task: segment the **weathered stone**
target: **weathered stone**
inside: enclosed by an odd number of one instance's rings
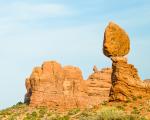
[[[98,72],[98,69],[95,64],[93,68],[94,73]]]
[[[137,70],[132,64],[128,64],[127,62],[127,58],[123,57],[128,54],[130,47],[130,43],[128,35],[127,35],[123,29],[122,29],[117,25],[111,22],[105,30],[104,39],[103,51],[106,56],[110,57],[113,63],[112,64],[112,77],[111,75],[112,86],[110,90],[110,101],[118,100],[121,101],[125,101],[134,97],[143,96],[147,96],[150,91],[150,89],[146,89],[148,88],[148,84],[145,84],[140,78],[138,74]]]
[[[125,101],[134,97],[142,96],[145,95],[146,92],[144,83],[143,83],[138,74],[138,72],[136,68],[131,64],[129,64],[127,63],[127,59],[123,57],[113,57],[112,60],[113,61],[112,68],[113,69],[112,76],[112,87],[110,93],[110,101],[117,100],[121,101]]]
[[[130,43],[129,38],[125,31],[117,25],[115,23],[111,22],[110,22],[105,31],[104,36],[103,50],[104,54],[108,57],[123,56],[127,55],[129,53],[130,47]]]
[[[103,69],[100,71],[95,72],[91,75],[89,77],[87,81],[86,80],[87,86],[87,92],[89,96],[100,96],[104,98],[106,100],[108,99],[110,91],[111,83],[111,77],[112,69],[108,68],[104,68],[106,69]]]
[[[85,108],[97,105],[104,100],[108,100],[110,85],[111,70],[109,69],[105,69],[101,71],[97,71],[97,72],[90,76],[88,80],[83,80],[82,73],[80,69],[78,67],[68,66],[63,67],[58,63],[54,61],[49,61],[51,62],[44,62],[42,66],[42,67],[35,67],[31,75],[26,81],[26,85],[27,93],[25,96],[25,102],[29,104],[31,106],[48,106],[49,108],[61,110],[65,110],[73,108]],[[94,79],[94,85],[96,86],[92,86],[93,82]]]

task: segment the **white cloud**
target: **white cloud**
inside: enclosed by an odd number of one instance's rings
[[[3,21],[7,21],[10,20],[8,21],[12,20],[10,21],[19,20],[24,20],[41,19],[47,17],[56,17],[68,15],[70,14],[70,9],[65,6],[62,4],[37,4],[21,3],[12,3],[14,4],[4,5],[0,5],[0,17]]]

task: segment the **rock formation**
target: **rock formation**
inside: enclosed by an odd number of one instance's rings
[[[112,74],[111,78],[112,82],[112,85],[110,93],[110,101],[117,100],[121,101],[125,101],[133,97],[141,96],[146,95],[147,91],[146,90],[145,85],[139,76],[136,68],[132,65],[127,63],[127,58],[123,57],[129,52],[130,47],[130,43],[128,35],[127,35],[123,29],[122,29],[117,25],[111,22],[106,29],[105,32],[104,36],[103,51],[106,56],[111,58],[112,62]]]
[[[149,92],[150,90],[150,79],[147,79],[143,81],[146,89],[146,92]]]
[[[125,101],[131,98],[141,96],[147,96],[150,92],[150,84],[149,80],[142,81],[139,76],[136,68],[132,64],[128,64],[127,60],[124,56],[128,54],[130,49],[130,41],[128,36],[126,32],[121,28],[117,25],[111,22],[105,30],[103,47],[103,51],[106,56],[111,58],[112,62],[112,68],[106,68],[99,71],[95,65],[93,68],[94,73],[89,76],[87,80],[83,80],[82,73],[78,67],[68,66],[63,67],[58,63],[54,61],[44,62],[42,66],[34,68],[32,73],[30,77],[26,79],[26,86],[27,92],[25,96],[25,102],[32,106],[47,106],[54,109],[64,110],[74,108],[85,108],[94,106],[100,104],[104,100],[108,100],[113,101],[117,100],[121,101]]]
[[[100,71],[95,72],[95,70],[93,74],[91,74],[86,82],[87,86],[87,94],[90,96],[100,96],[106,99],[106,100],[108,99],[111,85],[111,77],[112,69],[108,68],[104,68],[106,69],[103,69]]]
[[[26,85],[27,93],[25,96],[25,102],[29,104],[31,106],[48,106],[49,108],[58,109],[64,110],[78,107],[81,108],[91,107],[92,106],[97,105],[104,100],[108,99],[110,87],[111,85],[111,69],[103,69],[102,71],[98,71],[92,74],[88,79],[89,80],[83,80],[82,73],[80,69],[78,67],[68,66],[63,67],[58,63],[54,61],[49,61],[51,62],[44,62],[42,66],[34,68],[32,73],[30,77],[26,80]]]

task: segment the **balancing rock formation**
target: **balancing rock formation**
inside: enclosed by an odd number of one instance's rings
[[[103,71],[98,71],[98,70],[91,75],[90,76],[87,80],[83,80],[82,73],[80,69],[78,67],[68,66],[63,67],[58,63],[54,61],[49,61],[51,62],[44,62],[42,66],[34,68],[32,73],[30,77],[26,79],[26,86],[27,92],[25,96],[25,102],[27,103],[31,106],[47,106],[54,109],[65,110],[73,108],[84,108],[91,107],[95,105],[97,105],[104,100],[108,100],[109,96],[109,93],[111,85],[111,69],[109,68],[101,70]]]
[[[128,36],[126,32],[117,25],[114,23],[110,22],[105,31],[104,38],[103,49],[104,55],[111,58],[112,62],[112,74],[111,78],[112,82],[112,86],[110,92],[110,101],[118,100],[119,101],[125,101],[129,99],[132,99],[133,97],[144,96],[148,95],[150,93],[150,89],[148,90],[146,90],[145,83],[141,80],[139,76],[136,67],[135,69],[133,65],[127,63],[127,58],[123,57],[126,55],[127,55],[130,49],[130,41]]]
[[[128,64],[127,60],[124,56],[128,54],[130,49],[130,42],[129,38],[127,34],[124,30],[114,23],[110,22],[108,26],[105,31],[104,35],[103,52],[105,56],[111,58],[112,62],[112,68],[105,68],[99,71],[95,65],[93,68],[94,73],[89,76],[87,80],[83,80],[82,73],[78,67],[68,66],[63,67],[58,63],[54,61],[44,62],[42,66],[34,68],[30,77],[26,79],[26,86],[27,92],[25,96],[25,102],[31,106],[47,106],[50,108],[60,110],[66,110],[74,108],[86,108],[94,106],[100,104],[103,100],[118,101],[125,101],[134,97],[143,96],[150,96],[150,80],[142,81],[139,76],[136,68],[132,64]]]

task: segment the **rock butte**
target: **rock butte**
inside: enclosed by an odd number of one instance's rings
[[[66,66],[62,67],[61,64],[57,63],[56,61],[52,61],[44,62],[42,66],[34,68],[30,77],[26,79],[26,86],[27,92],[25,96],[25,103],[29,104],[29,106],[46,106],[50,108],[64,111],[69,109],[76,108],[87,108],[92,107],[96,105],[99,105],[102,101],[106,100],[115,101],[125,101],[134,97],[143,96],[150,96],[150,80],[142,81],[139,76],[136,68],[131,64],[127,64],[127,60],[124,56],[128,54],[130,49],[130,43],[128,35],[126,34],[124,30],[114,23],[111,22],[106,29],[104,35],[103,51],[106,56],[111,58],[112,62],[112,68],[105,68],[99,71],[95,65],[93,68],[94,73],[89,76],[87,80],[83,80],[82,74],[81,70],[77,67],[70,66]]]
[[[55,61],[50,61],[48,62],[44,62],[42,66],[34,68],[32,73],[30,77],[26,79],[26,85],[27,93],[25,96],[25,101],[27,104],[28,102],[30,106],[47,106],[54,109],[65,110],[73,108],[87,108],[92,106],[97,105],[103,101],[104,100],[108,100],[110,88],[111,86],[111,71],[113,71],[109,68],[103,69],[99,72],[98,70],[91,75],[89,77],[87,80],[83,80],[82,74],[81,70],[77,67],[69,66],[62,67],[60,64]]]

